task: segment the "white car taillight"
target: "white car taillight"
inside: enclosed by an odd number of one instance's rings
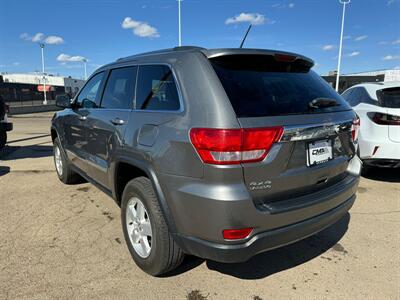
[[[351,129],[353,142],[356,142],[358,138],[358,135],[360,127],[360,120],[357,116],[357,118],[353,120],[352,128]]]

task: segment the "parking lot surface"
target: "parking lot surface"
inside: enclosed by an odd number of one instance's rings
[[[0,152],[0,299],[87,299],[91,298],[172,299],[400,299],[400,170],[375,170],[361,180],[356,202],[350,213],[333,226],[314,236],[294,244],[258,255],[245,264],[225,264],[188,257],[180,268],[173,273],[161,278],[154,278],[143,273],[133,262],[124,241],[120,221],[119,207],[107,196],[90,184],[64,185],[58,180],[53,166],[51,138],[49,132],[51,113],[14,116],[14,129],[9,136],[9,145]]]

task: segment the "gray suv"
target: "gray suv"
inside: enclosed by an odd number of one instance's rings
[[[312,235],[333,224],[346,214],[353,204],[359,180],[360,164],[356,155],[358,118],[345,101],[322,79],[312,71],[313,61],[301,55],[279,51],[248,49],[207,49],[196,47],[177,47],[177,48],[141,54],[120,59],[97,70],[73,100],[66,97],[58,97],[57,104],[65,109],[56,113],[52,121],[51,133],[54,144],[54,160],[58,176],[62,182],[69,184],[83,178],[95,185],[113,198],[121,208],[122,227],[128,248],[137,265],[149,274],[160,275],[178,267],[185,253],[221,262],[242,262],[261,252],[288,244]]]

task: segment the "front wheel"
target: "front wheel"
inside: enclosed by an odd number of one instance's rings
[[[0,149],[1,149],[6,145],[7,139],[7,132],[3,130],[0,130]]]
[[[55,168],[59,179],[64,183],[67,184],[79,183],[83,181],[82,177],[80,177],[76,172],[72,171],[64,154],[61,147],[60,141],[59,141],[58,137],[54,140],[53,145],[53,151]]]
[[[180,265],[184,257],[182,250],[178,247],[171,236],[167,225],[150,180],[144,177],[138,177],[128,182],[125,188],[122,196],[121,211],[121,217],[124,236],[129,250],[132,257],[138,266],[144,271],[151,275],[156,276],[166,273]]]

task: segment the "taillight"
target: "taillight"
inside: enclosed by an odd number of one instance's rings
[[[353,120],[351,131],[352,133],[352,138],[354,142],[357,141],[358,137],[359,130],[360,126],[360,120],[357,116],[357,118]]]
[[[375,112],[370,112],[366,114],[368,115],[368,117],[375,123],[379,125],[400,125],[400,116],[396,116],[388,114],[381,113]]]
[[[253,229],[254,228],[244,228],[242,229],[229,229],[223,230],[223,238],[226,239],[232,240],[243,239],[249,236],[251,233]]]
[[[262,161],[266,156],[274,143],[279,141],[283,132],[283,127],[271,127],[267,128],[233,129],[192,128],[190,131],[190,139],[203,162],[213,164],[236,164]]]

